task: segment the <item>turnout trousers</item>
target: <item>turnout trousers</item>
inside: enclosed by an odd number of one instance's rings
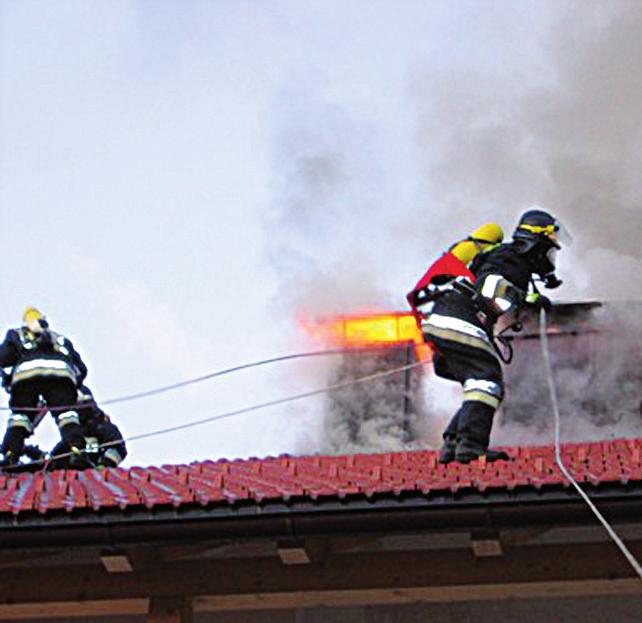
[[[12,412],[9,418],[6,431],[2,445],[2,452],[11,454],[12,459],[17,461],[24,447],[24,441],[33,431],[33,424],[38,414],[37,408],[40,404],[41,399],[45,401],[47,409],[51,411],[61,434],[61,438],[71,446],[80,449],[85,448],[85,440],[81,429],[77,412],[72,409],[64,408],[76,404],[77,388],[73,381],[67,378],[49,377],[35,377],[14,383],[11,388],[11,395],[9,405]]]
[[[494,413],[502,400],[504,391],[501,365],[488,338],[484,334],[483,330],[470,323],[453,318],[452,323],[444,321],[444,316],[433,319],[429,316],[422,326],[425,339],[435,345],[435,352],[433,360],[434,370],[439,377],[459,382],[463,388],[463,401],[461,406],[452,418],[443,434],[444,441],[469,441],[484,448],[488,448]]]

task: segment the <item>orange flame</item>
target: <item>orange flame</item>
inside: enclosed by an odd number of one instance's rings
[[[320,320],[314,323],[302,322],[307,333],[317,340],[325,344],[349,348],[360,348],[372,346],[391,346],[411,343],[415,345],[416,357],[422,361],[429,361],[431,357],[430,347],[424,343],[422,334],[413,315],[405,312],[392,312],[394,313],[376,314],[344,315]]]

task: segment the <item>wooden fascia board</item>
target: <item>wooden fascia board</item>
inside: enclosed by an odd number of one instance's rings
[[[642,584],[639,579],[632,579],[534,582],[456,586],[397,588],[384,588],[363,590],[287,592],[279,593],[259,593],[250,595],[207,596],[194,598],[192,605],[194,612],[207,612],[231,610],[257,610],[326,607],[405,604],[421,602],[452,602],[533,598],[542,597],[565,597],[631,595],[642,595]]]
[[[456,586],[360,589],[356,590],[321,590],[233,595],[199,596],[191,599],[191,607],[194,612],[205,612],[247,610],[258,610],[377,605],[437,602],[496,601],[507,599],[523,599],[543,597],[565,597],[642,595],[642,584],[638,578],[568,581],[528,582]],[[150,610],[150,599],[114,599],[94,601],[49,602],[0,605],[0,620],[22,620],[68,618],[72,619],[99,616],[146,615]]]
[[[64,618],[81,618],[103,616],[144,615],[148,613],[150,600],[146,598],[138,598],[134,599],[121,599],[36,602],[9,604],[0,604],[0,620],[22,620]]]

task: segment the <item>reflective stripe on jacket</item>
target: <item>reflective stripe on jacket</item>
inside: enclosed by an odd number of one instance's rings
[[[11,379],[12,386],[19,382],[38,377],[46,377],[67,378],[75,383],[77,380],[77,372],[72,365],[63,359],[37,358],[20,362],[14,367]]]

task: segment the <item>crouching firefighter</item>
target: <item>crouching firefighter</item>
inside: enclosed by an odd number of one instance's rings
[[[435,298],[429,312],[421,322],[424,337],[434,345],[434,370],[438,376],[459,382],[463,387],[463,402],[444,432],[440,463],[455,461],[467,463],[483,455],[489,461],[509,458],[505,452],[488,449],[493,417],[504,396],[503,376],[500,360],[501,354],[495,338],[495,328],[501,317],[501,324],[518,328],[519,312],[526,305],[550,309],[550,300],[538,293],[535,281],[540,280],[550,289],[562,284],[555,274],[555,252],[561,248],[559,238],[562,228],[553,216],[540,209],[532,209],[522,214],[511,242],[498,245],[476,256],[469,268],[473,278],[456,278],[442,294]]]
[[[77,410],[82,431],[86,444],[85,450],[80,456],[72,455],[69,443],[62,439],[54,448],[51,453],[52,460],[49,466],[53,469],[80,469],[96,467],[115,467],[121,463],[127,455],[125,442],[119,429],[97,404],[91,391],[87,386],[82,385],[78,388],[77,401]]]
[[[46,319],[36,308],[29,308],[24,312],[22,328],[10,329],[0,347],[0,368],[10,368],[6,381],[6,388],[10,395],[9,404],[11,411],[1,449],[4,456],[2,465],[16,465],[23,451],[25,439],[33,432],[35,422],[43,401],[55,419],[62,438],[76,454],[85,447],[85,440],[80,424],[78,413],[73,407],[76,402],[77,388],[87,374],[87,369],[70,341],[65,337],[50,330]]]

